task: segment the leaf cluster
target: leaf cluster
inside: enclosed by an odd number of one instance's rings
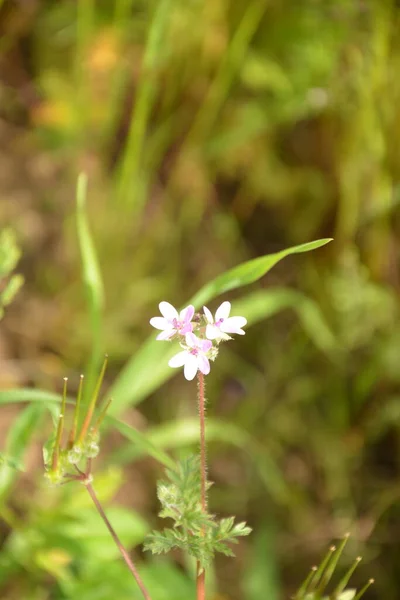
[[[249,534],[252,530],[243,523],[234,524],[234,517],[225,518],[217,520],[215,516],[203,510],[200,502],[201,492],[201,485],[199,460],[197,456],[189,456],[177,464],[175,470],[166,470],[168,480],[159,482],[157,486],[157,494],[162,506],[159,516],[163,518],[171,518],[174,522],[173,527],[164,529],[162,532],[154,531],[146,537],[144,548],[155,554],[166,553],[175,548],[185,550],[199,562],[202,568],[206,568],[212,561],[216,552],[222,553],[228,556],[235,556],[229,545],[237,543],[237,538]],[[208,481],[207,488],[212,485]]]

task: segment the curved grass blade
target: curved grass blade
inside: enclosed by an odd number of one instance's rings
[[[114,383],[110,391],[113,401],[111,412],[115,415],[120,413],[125,407],[138,405],[147,396],[173,375],[173,371],[168,366],[168,360],[177,351],[173,344],[160,344],[152,334],[138,351],[128,362]],[[210,300],[228,291],[242,287],[258,280],[262,277],[276,264],[288,255],[311,251],[328,243],[332,240],[328,238],[289,248],[277,253],[256,258],[241,264],[218,276],[212,281],[204,286],[188,303],[194,304],[197,309]]]
[[[103,355],[101,350],[102,330],[102,316],[104,301],[104,288],[93,239],[90,232],[86,210],[87,184],[87,174],[81,173],[78,178],[76,197],[76,225],[82,265],[83,278],[86,289],[92,337],[90,346],[91,352],[86,371],[86,381],[84,393],[84,401],[91,397],[95,383],[96,378]]]

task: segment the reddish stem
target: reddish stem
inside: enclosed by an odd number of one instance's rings
[[[97,509],[107,528],[119,550],[127,566],[135,579],[137,584],[140,589],[145,600],[152,600],[139,574],[128,553],[122,544],[119,538],[107,517],[102,507],[90,482],[87,478],[86,481],[83,482]]]
[[[200,427],[200,466],[201,488],[201,506],[204,513],[207,513],[207,492],[206,488],[207,478],[206,451],[205,428],[205,409],[204,376],[199,370],[198,375],[198,403]],[[197,595],[197,600],[205,600],[205,571],[201,567],[199,560],[197,563],[197,579],[196,583]]]

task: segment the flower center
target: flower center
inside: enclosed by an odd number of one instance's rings
[[[189,353],[195,356],[199,355],[198,354],[198,349],[196,348],[190,348]]]
[[[220,318],[218,321],[217,320],[215,324],[218,328],[224,321],[224,318]]]
[[[183,327],[183,323],[179,320],[175,318],[174,318],[172,322],[173,325],[175,329],[179,330]]]

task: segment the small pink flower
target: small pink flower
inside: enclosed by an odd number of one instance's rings
[[[225,300],[217,310],[215,314],[215,321],[210,311],[207,307],[203,306],[204,313],[207,321],[206,336],[209,340],[220,339],[230,339],[229,334],[237,334],[244,335],[245,333],[242,328],[247,322],[246,318],[238,316],[236,317],[229,317],[231,306],[230,302],[226,301]]]
[[[155,317],[150,320],[150,324],[157,329],[162,330],[162,332],[157,336],[156,340],[170,340],[175,334],[184,335],[193,331],[193,326],[191,323],[194,313],[194,307],[191,305],[188,306],[179,313],[170,303],[164,301],[159,304],[159,307],[162,317]]]
[[[206,376],[210,371],[210,365],[207,354],[212,348],[212,342],[209,340],[204,340],[200,339],[195,335],[189,331],[185,337],[187,348],[171,358],[168,364],[173,368],[184,366],[184,375],[187,380],[193,380],[199,370]]]

